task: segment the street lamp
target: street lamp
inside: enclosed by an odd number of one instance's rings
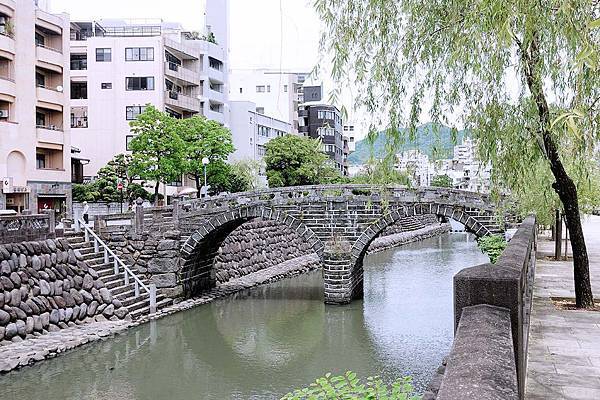
[[[202,163],[204,167],[204,185],[206,189],[207,183],[207,166],[209,163],[210,162],[208,158],[207,157],[203,157],[202,159]]]

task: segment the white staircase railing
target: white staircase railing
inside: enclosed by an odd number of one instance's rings
[[[141,289],[149,294],[149,313],[152,314],[156,312],[156,284],[145,285],[141,280],[108,246],[90,227],[86,225],[85,221],[81,219],[76,219],[75,224],[75,231],[79,232],[83,229],[85,237],[85,240],[88,244],[92,239],[94,243],[94,253],[99,253],[101,247],[104,254],[104,263],[109,264],[111,255],[113,260],[114,275],[119,275],[121,272],[121,267],[124,278],[125,285],[129,285],[130,281],[130,278],[133,279],[134,285],[134,295],[136,298],[140,296],[140,289]]]

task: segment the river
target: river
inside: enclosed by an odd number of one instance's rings
[[[446,234],[440,236],[368,256],[365,262],[364,298],[345,306],[327,306],[323,304],[322,281],[319,271],[263,286],[140,326],[123,335],[77,349],[67,354],[0,377],[3,398],[62,400],[97,399],[120,400],[141,399],[276,399],[291,389],[302,387],[328,372],[340,373],[351,369],[361,376],[380,375],[387,381],[406,375],[411,375],[418,390],[422,391],[451,346],[453,326],[452,277],[459,269],[489,261],[478,249],[472,236],[465,234]]]

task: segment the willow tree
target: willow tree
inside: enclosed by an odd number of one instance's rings
[[[589,262],[581,224],[577,188],[571,175],[586,176],[585,162],[598,138],[600,79],[597,64],[598,30],[598,2],[594,0],[345,0],[314,0],[315,7],[325,26],[321,43],[323,51],[332,55],[331,76],[341,85],[351,83],[360,95],[354,106],[374,115],[382,110],[388,115],[389,127],[387,133],[390,143],[400,142],[402,133],[395,128],[404,124],[414,134],[417,121],[426,113],[433,122],[449,123],[447,116],[457,116],[478,140],[478,149],[483,161],[492,163],[495,182],[501,182],[513,191],[529,191],[528,181],[538,178],[532,173],[532,166],[542,166],[552,177],[550,184],[562,205],[570,233],[573,253],[576,301],[577,307],[592,307],[593,299],[589,276]]]

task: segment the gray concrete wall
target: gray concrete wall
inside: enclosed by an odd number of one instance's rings
[[[117,202],[88,202],[89,210],[90,221],[93,221],[96,215],[101,215],[114,214],[121,213],[121,203]],[[73,210],[73,215],[78,215],[82,217],[83,203],[79,202],[73,202],[72,208]],[[123,212],[127,212],[129,207],[129,203],[123,203],[122,208]]]

